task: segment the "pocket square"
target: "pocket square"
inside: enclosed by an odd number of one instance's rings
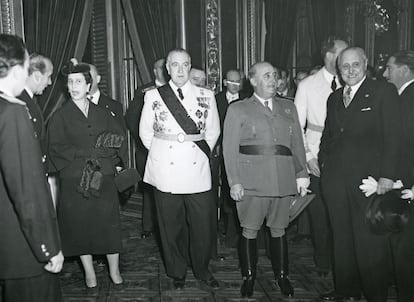
[[[367,108],[362,108],[361,111],[371,111],[371,107],[365,107]]]

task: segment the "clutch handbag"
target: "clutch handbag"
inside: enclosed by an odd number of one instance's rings
[[[400,190],[392,190],[382,195],[376,195],[370,200],[366,209],[366,221],[372,233],[377,234],[398,233],[403,230],[409,219],[413,219],[410,215],[412,205],[408,200],[402,199]]]
[[[115,175],[115,179],[114,179],[118,192],[123,192],[129,188],[135,185],[139,182],[141,178],[138,173],[138,171],[134,168],[128,168],[123,170],[122,170],[117,174]]]

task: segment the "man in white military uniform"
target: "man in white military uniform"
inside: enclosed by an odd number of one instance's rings
[[[211,245],[216,236],[210,225],[215,214],[215,205],[211,193],[211,175],[209,161],[210,150],[214,147],[220,133],[219,119],[214,94],[211,90],[193,85],[189,80],[189,74],[191,67],[191,57],[184,49],[174,49],[168,53],[166,66],[171,78],[167,85],[147,91],[144,98],[144,105],[139,127],[141,140],[149,152],[144,175],[144,181],[154,186],[154,190],[162,247],[167,275],[173,278],[175,288],[180,289],[184,287],[189,250],[194,276],[213,288],[218,288],[219,284],[208,269],[209,261],[211,257]]]
[[[307,165],[311,181],[310,190],[316,195],[312,202],[308,207],[310,216],[312,239],[314,246],[314,259],[317,271],[321,275],[325,275],[329,272],[331,264],[331,248],[330,231],[326,207],[321,197],[320,190],[320,173],[318,163],[319,144],[324,126],[326,115],[326,106],[328,97],[332,92],[341,87],[337,74],[336,67],[336,60],[341,51],[347,47],[347,43],[332,36],[322,42],[321,49],[321,54],[324,61],[324,67],[317,72],[301,81],[298,87],[294,100],[297,110],[301,127],[305,130],[304,139],[306,154]]]

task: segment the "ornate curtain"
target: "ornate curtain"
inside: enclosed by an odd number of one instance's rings
[[[275,66],[286,67],[292,49],[294,38],[298,0],[265,0],[265,21],[266,27],[265,50],[265,60],[270,62]]]
[[[320,46],[323,40],[324,40],[330,35],[336,35],[343,38],[345,30],[344,29],[345,1],[331,0],[307,0],[306,3],[308,14],[310,36],[313,61],[314,64],[319,64],[323,63],[320,54]]]
[[[52,78],[52,84],[47,88],[39,99],[40,107],[41,105],[46,122],[64,100],[66,89],[64,84],[61,80],[60,71],[63,66],[70,58],[75,57],[79,59],[82,57],[86,44],[92,14],[92,10],[94,1],[74,0],[69,1],[65,0],[23,0],[26,45],[30,53],[35,52],[46,56],[50,58],[54,66]]]
[[[169,51],[177,46],[177,31],[176,8],[176,0],[164,1],[166,0],[122,0],[123,9],[127,27],[130,37],[135,60],[138,68],[141,84],[145,84],[151,81],[153,77],[152,72],[154,62],[158,59],[166,56]]]

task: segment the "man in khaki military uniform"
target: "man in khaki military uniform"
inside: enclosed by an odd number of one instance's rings
[[[257,254],[256,241],[257,233],[265,218],[271,231],[270,250],[272,266],[277,282],[283,294],[287,296],[293,296],[294,291],[288,279],[288,257],[285,230],[289,222],[289,209],[293,196],[299,193],[304,196],[307,192],[307,188],[309,184],[302,134],[296,110],[293,102],[275,96],[278,76],[277,71],[270,63],[260,62],[253,65],[249,71],[250,82],[254,89],[254,96],[229,106],[224,124],[223,151],[231,197],[235,200],[241,226],[243,230],[239,250],[241,270],[244,281],[241,290],[242,297],[252,297],[256,271]]]

